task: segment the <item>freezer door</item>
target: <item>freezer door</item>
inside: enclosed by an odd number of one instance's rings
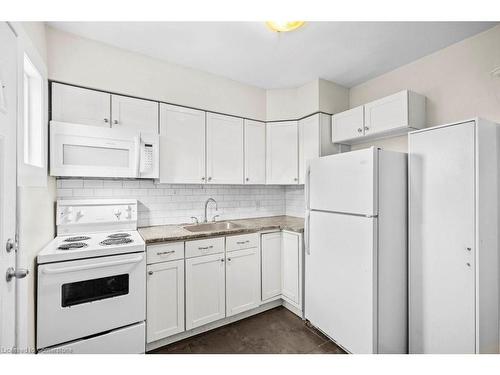
[[[334,212],[349,213],[370,216],[377,214],[377,168],[378,150],[372,147],[366,149],[333,155],[315,159],[310,162],[309,190],[308,195],[310,209]]]
[[[351,353],[377,353],[376,278],[376,235],[377,219],[355,216],[311,211],[310,216],[310,247],[305,260],[305,317],[314,325]]]

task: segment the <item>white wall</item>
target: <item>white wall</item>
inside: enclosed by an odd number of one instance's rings
[[[316,112],[321,111],[331,114],[342,111],[348,108],[348,89],[332,82],[321,79],[317,79],[297,88],[285,89],[271,89],[266,92],[267,113],[266,117],[268,121],[284,120],[291,120],[298,119]]]
[[[159,60],[84,38],[49,27],[47,28],[49,79],[56,80],[83,86],[193,107],[261,120],[265,120],[266,110],[266,99],[265,90],[208,73]]]
[[[152,180],[108,179],[72,179],[57,179],[57,199],[105,198],[115,197],[137,199],[139,212],[138,223],[140,227],[155,225],[188,223],[192,221],[191,215],[201,219],[204,213],[204,203],[210,197],[216,199],[219,211],[215,212],[212,203],[207,215],[209,220],[217,213],[221,216],[216,220],[223,220],[256,217],[265,217],[285,214],[285,190],[284,186],[248,185],[210,185],[156,184]]]
[[[472,37],[464,40],[404,66],[354,87],[350,89],[350,108],[404,89],[409,89],[426,96],[427,100],[427,126],[433,126],[479,116],[500,123],[500,79],[491,77],[490,72],[495,68],[500,66],[500,25]],[[368,144],[358,145],[352,148],[357,149],[373,144],[390,149],[407,151],[407,137],[403,136]]]
[[[22,313],[26,315],[26,323],[22,315],[18,331],[20,348],[34,348],[35,342],[35,282],[36,278],[35,265],[35,259],[38,252],[54,237],[55,227],[54,205],[56,193],[56,187],[55,178],[47,177],[46,186],[34,187],[28,187],[24,186],[18,187],[18,195],[17,199],[19,246],[18,257],[19,267],[27,267],[29,271],[28,278],[19,281],[20,295],[24,296],[18,303]],[[32,49],[31,53],[38,53],[40,59],[46,65],[45,25],[40,22],[25,22],[23,23],[15,23],[14,26],[19,35],[18,41],[23,47]],[[22,70],[22,60],[19,65]]]

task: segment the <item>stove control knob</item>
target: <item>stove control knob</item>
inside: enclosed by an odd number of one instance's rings
[[[127,218],[126,216],[127,219],[132,219],[132,207],[129,205],[126,210],[127,214]]]
[[[84,216],[84,215],[80,209],[76,214],[76,216],[75,220],[77,221]]]

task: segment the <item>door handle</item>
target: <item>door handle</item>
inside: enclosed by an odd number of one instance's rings
[[[6,276],[6,281],[9,282],[14,278],[20,279],[25,277],[29,274],[29,270],[25,269],[17,269],[17,270],[12,267],[10,267],[7,269]]]
[[[307,213],[304,231],[305,232],[305,236],[304,243],[305,241],[306,251],[309,256],[310,254],[310,212],[308,211]]]

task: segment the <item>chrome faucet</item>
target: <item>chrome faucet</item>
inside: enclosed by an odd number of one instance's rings
[[[208,204],[211,202],[215,203],[215,208],[217,211],[217,204],[216,200],[212,198],[208,198],[205,203],[204,214],[204,223],[206,223],[208,222],[207,217],[207,212]]]

